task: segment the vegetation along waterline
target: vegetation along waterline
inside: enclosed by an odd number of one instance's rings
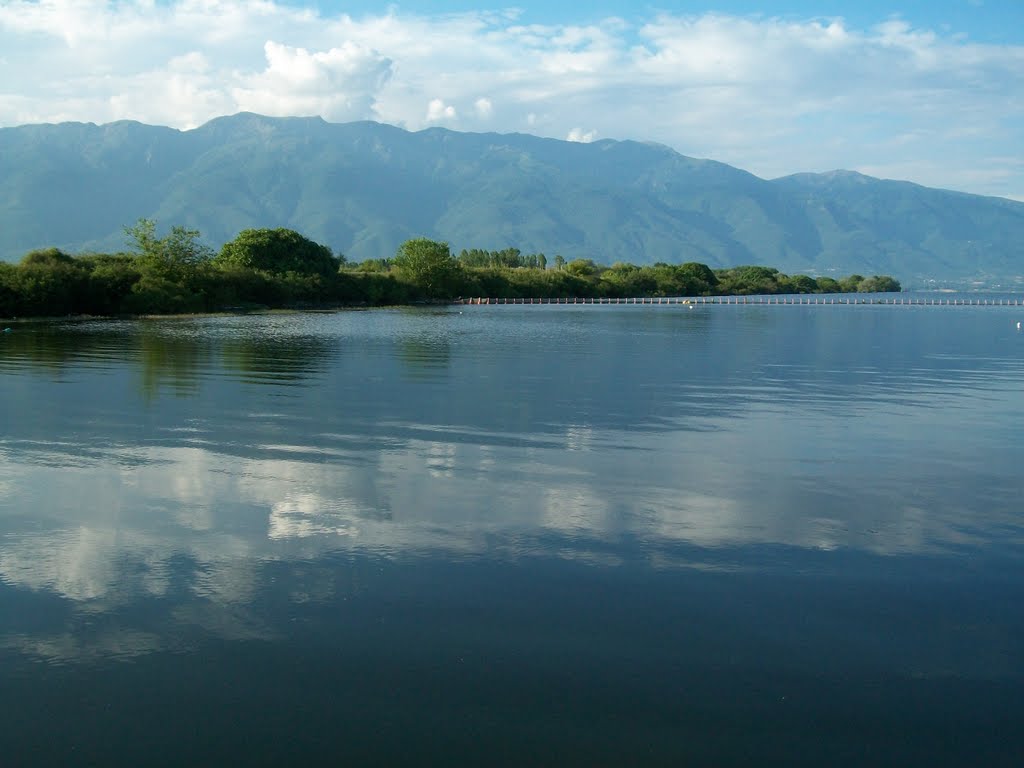
[[[853,275],[840,279],[785,274],[766,266],[744,266],[715,270],[696,262],[642,266],[624,263],[602,266],[589,259],[566,260],[556,255],[550,263],[544,254],[523,254],[516,248],[494,251],[475,249],[453,253],[448,244],[420,237],[404,242],[393,257],[354,263],[290,229],[246,229],[216,252],[203,244],[199,232],[178,225],[159,237],[154,220],[144,219],[125,229],[128,249],[121,253],[70,255],[56,248],[31,251],[17,265],[0,263],[0,317],[37,317],[69,315],[114,315],[196,313],[236,309],[360,305],[397,305],[427,300],[445,301],[468,295],[501,298],[595,298],[875,292],[899,292],[901,284],[891,277]]]

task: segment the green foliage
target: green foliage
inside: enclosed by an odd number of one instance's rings
[[[137,282],[133,284],[130,293],[122,300],[122,310],[132,314],[173,314],[199,311],[204,309],[198,296],[190,291],[183,283],[174,281],[154,271],[144,271]]]
[[[56,249],[50,249],[43,251],[35,251],[25,256],[18,267],[12,271],[6,281],[9,290],[14,296],[11,314],[33,316],[56,316],[81,312],[88,279],[88,270],[74,260]]]
[[[275,229],[245,229],[233,240],[224,245],[215,260],[218,265],[247,268],[281,275],[290,272],[296,274],[330,276],[337,272],[342,262],[340,258],[334,256],[330,248],[315,242],[290,229],[279,228]]]
[[[565,270],[573,275],[580,276],[592,276],[596,275],[600,272],[600,268],[595,263],[592,259],[584,259],[574,259],[565,265]]]
[[[763,294],[775,294],[783,292],[776,279],[780,273],[777,269],[760,266],[749,265],[726,269],[716,270],[715,274],[717,278],[720,291],[726,294],[744,295]]]
[[[394,275],[377,272],[371,272],[358,275],[353,285],[353,301],[374,306],[406,304],[412,296],[412,288],[407,284],[396,279]]]
[[[842,290],[839,284],[835,279],[828,277],[818,277],[816,281],[818,288],[818,292],[823,293],[840,293]]]
[[[796,275],[792,276],[778,275],[775,280],[780,293],[791,294],[808,294],[818,292],[818,285],[816,280],[806,275]]]
[[[40,266],[52,268],[57,268],[63,266],[69,266],[74,264],[74,258],[57,248],[48,248],[31,251],[20,260],[20,265],[24,267],[33,266]]]
[[[458,262],[464,267],[497,267],[520,268],[545,269],[547,264],[546,256],[541,253],[523,255],[518,248],[509,248],[498,251],[489,251],[475,248],[470,250],[463,249],[458,256]]]
[[[94,255],[79,257],[78,261],[90,271],[84,312],[88,314],[103,315],[115,315],[123,312],[125,298],[131,295],[133,286],[140,280],[141,274],[137,265],[132,257],[125,255]]]
[[[393,261],[395,265],[423,295],[429,298],[439,298],[452,296],[459,276],[459,265],[452,255],[448,244],[423,238],[417,238],[405,241],[399,248]]]
[[[355,270],[359,272],[370,273],[386,273],[390,271],[391,265],[390,260],[386,259],[366,259],[355,266]]]
[[[680,274],[690,281],[694,288],[694,295],[703,294],[714,290],[718,285],[718,279],[713,270],[705,264],[693,262],[688,262],[682,264],[677,268]]]
[[[209,262],[213,255],[212,249],[202,243],[200,232],[175,225],[167,235],[161,238],[156,235],[156,222],[150,219],[140,218],[137,223],[124,229],[129,247],[137,259],[143,273],[162,280],[178,283],[187,283],[193,280],[201,266]]]
[[[562,268],[547,270],[541,254],[523,256],[519,251],[463,251],[463,261],[488,261],[487,266],[465,266],[452,256],[448,244],[422,238],[406,241],[392,261],[377,258],[343,270],[329,250],[288,230],[247,230],[213,262],[198,240],[200,233],[175,226],[164,238],[156,237],[154,223],[143,219],[128,231],[134,247],[132,253],[72,256],[53,248],[28,252],[18,265],[0,264],[0,316],[109,315],[196,312],[230,308],[335,306],[340,304],[397,305],[425,298],[443,300],[461,296],[483,296],[499,298],[648,297],[851,291],[899,291],[900,283],[889,276],[852,275],[841,280],[786,275],[773,268],[754,265],[715,271],[701,263],[637,265],[618,262],[606,268],[589,259],[554,260]],[[301,269],[284,269],[291,264]]]
[[[566,271],[552,270],[515,269],[495,267],[465,269],[460,294],[468,296],[484,296],[498,298],[564,298],[594,296],[601,295],[596,279],[573,275]]]
[[[858,274],[854,274],[843,278],[838,281],[839,287],[841,292],[857,292],[859,285],[864,281],[864,277]]]
[[[650,295],[658,291],[657,278],[648,270],[644,270],[634,265],[621,262],[618,262],[601,274],[601,294],[611,297],[622,297]]]
[[[902,289],[899,282],[890,276],[884,275],[882,276],[874,276],[861,280],[857,286],[857,292],[865,293],[884,292],[898,292]]]
[[[0,317],[18,317],[20,298],[16,284],[17,268],[5,262],[0,262]]]

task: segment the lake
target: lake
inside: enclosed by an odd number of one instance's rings
[[[0,744],[5,765],[369,764],[906,766],[1021,765],[1024,753],[1024,342],[1022,307],[856,306],[487,306],[16,325],[0,338]]]

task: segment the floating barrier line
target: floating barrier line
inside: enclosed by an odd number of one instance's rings
[[[454,303],[460,305],[623,305],[751,305],[755,306],[780,305],[810,306],[819,305],[892,305],[917,306],[1024,306],[1024,299],[917,298],[905,297],[881,298],[866,298],[823,296],[805,297],[795,296],[702,296],[698,297],[639,297],[617,298],[605,297],[501,298],[478,297],[457,299]]]

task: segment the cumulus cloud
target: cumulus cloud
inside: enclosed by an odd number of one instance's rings
[[[566,140],[571,142],[586,143],[592,142],[597,136],[597,132],[593,130],[584,132],[581,128],[575,127],[569,131],[566,137]]]
[[[391,76],[391,61],[373,50],[348,41],[327,51],[314,52],[269,41],[264,45],[267,67],[260,73],[240,78],[243,84],[231,90],[233,98],[239,109],[271,115],[321,115],[326,119],[340,121],[362,119],[373,114],[375,96]]]
[[[483,119],[487,119],[491,117],[493,113],[493,105],[490,99],[482,97],[478,99],[474,102],[474,108],[477,116]]]
[[[454,107],[445,103],[442,99],[432,99],[428,105],[425,118],[428,123],[433,123],[456,120],[458,115]]]
[[[535,25],[522,13],[476,12],[430,16],[391,11],[357,18],[270,0],[125,0],[11,1],[0,6],[0,125],[73,119],[99,122],[130,118],[188,128],[216,116],[246,110],[274,114],[318,114],[330,120],[375,119],[413,129],[442,124],[456,129],[524,131],[557,138],[596,136],[660,141],[686,154],[719,159],[769,177],[797,171],[845,167],[990,194],[1024,195],[1022,172],[1000,173],[996,158],[1016,155],[1024,136],[1024,46],[973,43],[961,30],[920,29],[904,19],[884,18],[872,27],[854,27],[841,19],[748,17],[718,14],[649,14],[632,23],[614,17],[590,24]]]

